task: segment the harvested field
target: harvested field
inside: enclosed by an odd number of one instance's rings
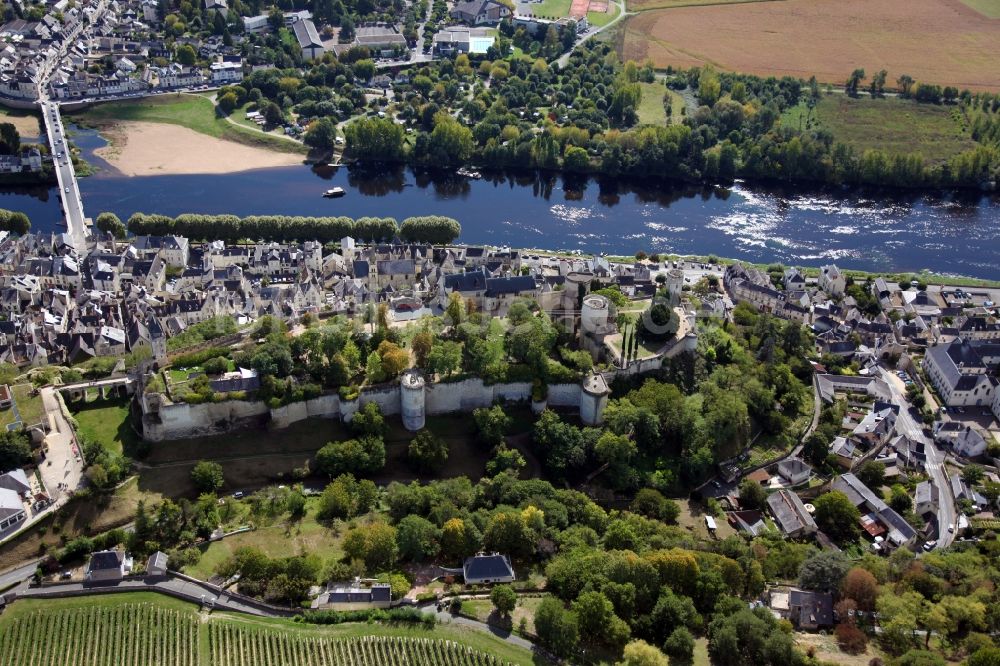
[[[748,2],[766,2],[771,0],[627,0],[627,11],[644,11],[656,9],[663,9],[692,6],[724,5],[731,4],[740,4]]]
[[[640,62],[651,58],[657,67],[675,66],[688,67],[710,64],[720,69],[765,75],[816,76],[821,82],[842,83],[854,68],[861,67],[870,73],[882,68],[888,70],[891,83],[904,72],[918,80],[974,90],[1000,90],[1000,70],[996,61],[996,44],[1000,42],[1000,21],[983,20],[983,16],[958,0],[888,0],[880,5],[877,20],[873,20],[871,5],[863,0],[844,0],[836,3],[819,0],[787,0],[780,2],[766,2],[646,11],[628,19],[621,40],[621,56]]]
[[[1000,19],[1000,0],[962,0],[963,3],[978,12],[989,18]]]

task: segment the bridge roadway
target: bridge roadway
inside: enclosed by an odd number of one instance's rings
[[[46,128],[49,145],[58,182],[60,199],[67,228],[73,246],[81,256],[85,253],[86,226],[87,220],[84,211],[77,178],[71,157],[68,151],[67,140],[59,106],[56,102],[44,100],[40,104]]]

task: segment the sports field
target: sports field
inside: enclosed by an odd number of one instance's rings
[[[782,1],[684,7],[644,11],[628,19],[620,38],[622,58],[641,62],[651,58],[657,67],[689,67],[710,64],[720,69],[766,75],[816,76],[820,81],[841,84],[853,69],[888,70],[890,82],[905,73],[917,80],[973,90],[1000,90],[1000,68],[997,64],[997,46],[1000,42],[1000,20],[984,20],[983,15],[958,0],[886,0],[878,5],[877,15],[866,0],[786,0]],[[998,0],[968,0],[973,4],[994,5]]]

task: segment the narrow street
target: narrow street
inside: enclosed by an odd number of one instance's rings
[[[915,441],[924,443],[927,456],[926,468],[931,480],[938,490],[939,501],[937,511],[938,534],[937,539],[937,549],[947,548],[954,539],[954,533],[948,532],[948,525],[955,525],[956,517],[955,505],[944,464],[946,455],[924,434],[922,424],[917,422],[910,412],[910,405],[905,396],[903,383],[898,377],[883,368],[879,368],[880,373],[892,392],[892,400],[899,408],[899,414],[896,424],[896,431]]]

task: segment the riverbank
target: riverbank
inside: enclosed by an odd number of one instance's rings
[[[248,145],[206,135],[184,126],[159,122],[107,121],[99,123],[100,133],[110,142],[107,147],[95,149],[94,153],[126,176],[221,174],[265,168],[299,165],[303,162],[302,155]]]
[[[110,125],[122,122],[149,122],[180,126],[206,136],[248,146],[272,151],[304,156],[308,151],[305,146],[231,123],[217,114],[213,103],[207,96],[185,93],[179,93],[126,101],[100,103],[68,116],[68,120],[82,126],[96,127],[103,130]]]

